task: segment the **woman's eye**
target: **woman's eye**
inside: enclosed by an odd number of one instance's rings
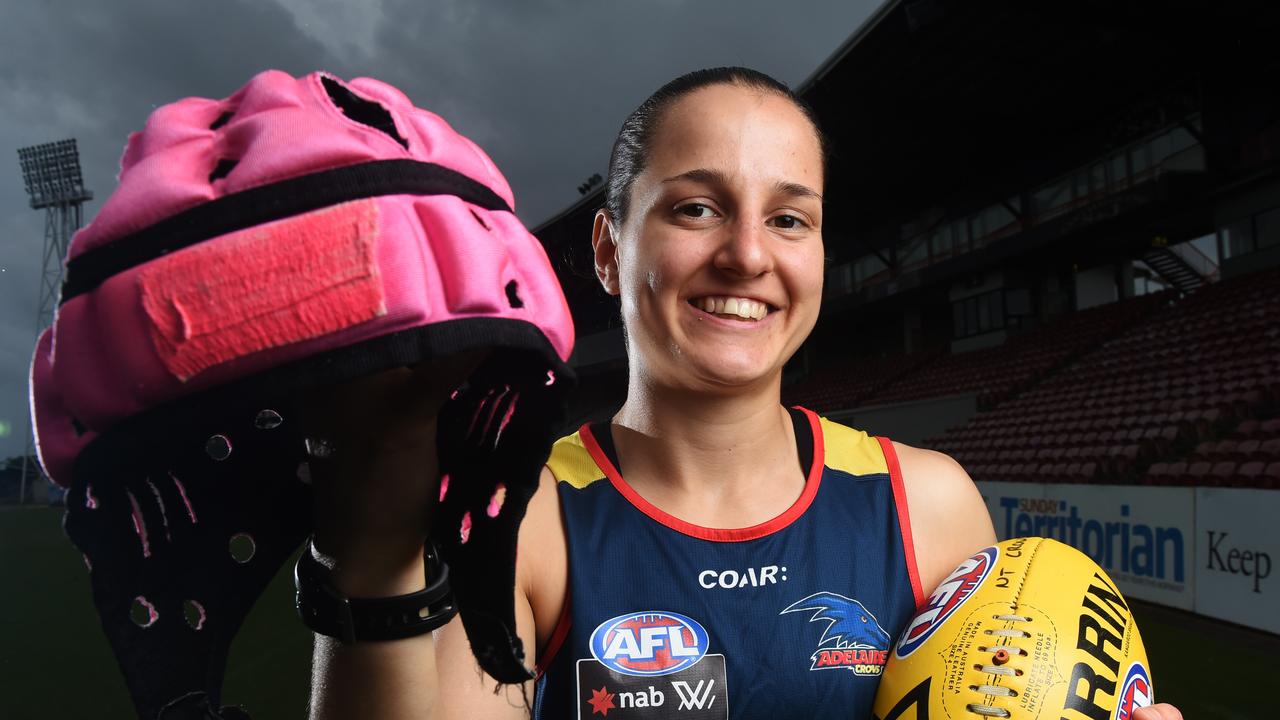
[[[686,217],[697,219],[703,219],[711,217],[713,213],[712,209],[708,206],[700,203],[691,203],[677,208],[677,212]]]
[[[782,229],[797,229],[805,227],[804,221],[793,215],[780,215],[773,219],[776,226]]]

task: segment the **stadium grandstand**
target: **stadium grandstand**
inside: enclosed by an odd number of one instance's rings
[[[1273,312],[1280,285],[1264,269],[1280,264],[1280,87],[1272,45],[1278,14],[1249,2],[1225,2],[1180,14],[1149,2],[1022,5],[920,0],[887,3],[798,89],[817,112],[831,149],[824,234],[829,259],[820,324],[788,368],[783,398],[840,419],[881,420],[887,435],[953,452],[977,478],[1185,482],[1194,477],[1232,482],[1270,477],[1275,445],[1250,444],[1277,410],[1280,346]],[[592,272],[589,241],[593,213],[604,202],[601,187],[535,230],[556,263],[580,332],[575,361],[584,379],[573,420],[607,416],[624,398],[625,356],[616,302],[601,292]]]
[[[1152,631],[1172,659],[1182,627],[1220,636],[1233,624],[1264,635],[1269,654],[1280,631],[1270,574],[1280,543],[1272,527],[1280,505],[1280,59],[1280,6],[1234,0],[1177,7],[1151,2],[994,3],[953,0],[890,0],[798,89],[816,112],[830,145],[824,228],[828,264],[819,324],[784,372],[783,399],[875,434],[946,452],[977,480],[1000,538],[1048,534],[1079,547],[1105,567],[1129,597],[1176,609]],[[626,359],[618,309],[593,276],[589,237],[604,192],[600,188],[535,230],[556,263],[579,329],[575,363],[583,380],[571,413],[573,424],[610,417],[625,398]],[[1203,716],[1244,717],[1249,713],[1225,704]],[[1255,641],[1247,632],[1228,643],[1231,654]],[[1173,691],[1182,702],[1199,703],[1197,693]]]

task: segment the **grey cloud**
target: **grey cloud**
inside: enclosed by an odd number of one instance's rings
[[[358,4],[332,0],[177,2],[171,0],[51,1],[8,4],[0,31],[0,143],[9,158],[7,171],[0,162],[0,326],[0,420],[13,423],[15,434],[0,440],[0,457],[21,452],[27,364],[32,345],[43,216],[27,207],[14,148],[77,136],[87,183],[98,197],[85,210],[89,218],[112,189],[126,135],[140,126],[153,107],[190,95],[221,97],[233,92],[255,73],[270,66],[298,74],[324,68],[344,77],[369,75],[397,85],[419,104],[436,111],[490,152],[515,189],[520,217],[534,225],[578,199],[575,187],[591,173],[604,172],[613,136],[626,114],[656,87],[678,74],[701,66],[747,64],[794,83],[801,81],[870,13],[876,3],[819,1],[781,5],[763,0],[664,0],[642,3],[497,0],[366,0]]]

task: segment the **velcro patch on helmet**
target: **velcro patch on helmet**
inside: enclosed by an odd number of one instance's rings
[[[183,382],[210,367],[266,349],[283,346],[336,332],[387,314],[386,299],[376,255],[380,216],[375,198],[350,202],[224,235],[150,262],[139,272],[139,287],[152,341],[166,368]]]

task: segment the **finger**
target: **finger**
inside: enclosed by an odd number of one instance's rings
[[[1139,709],[1135,711],[1133,716],[1134,720],[1183,720],[1183,716],[1177,708],[1172,705],[1165,703],[1162,703]]]

